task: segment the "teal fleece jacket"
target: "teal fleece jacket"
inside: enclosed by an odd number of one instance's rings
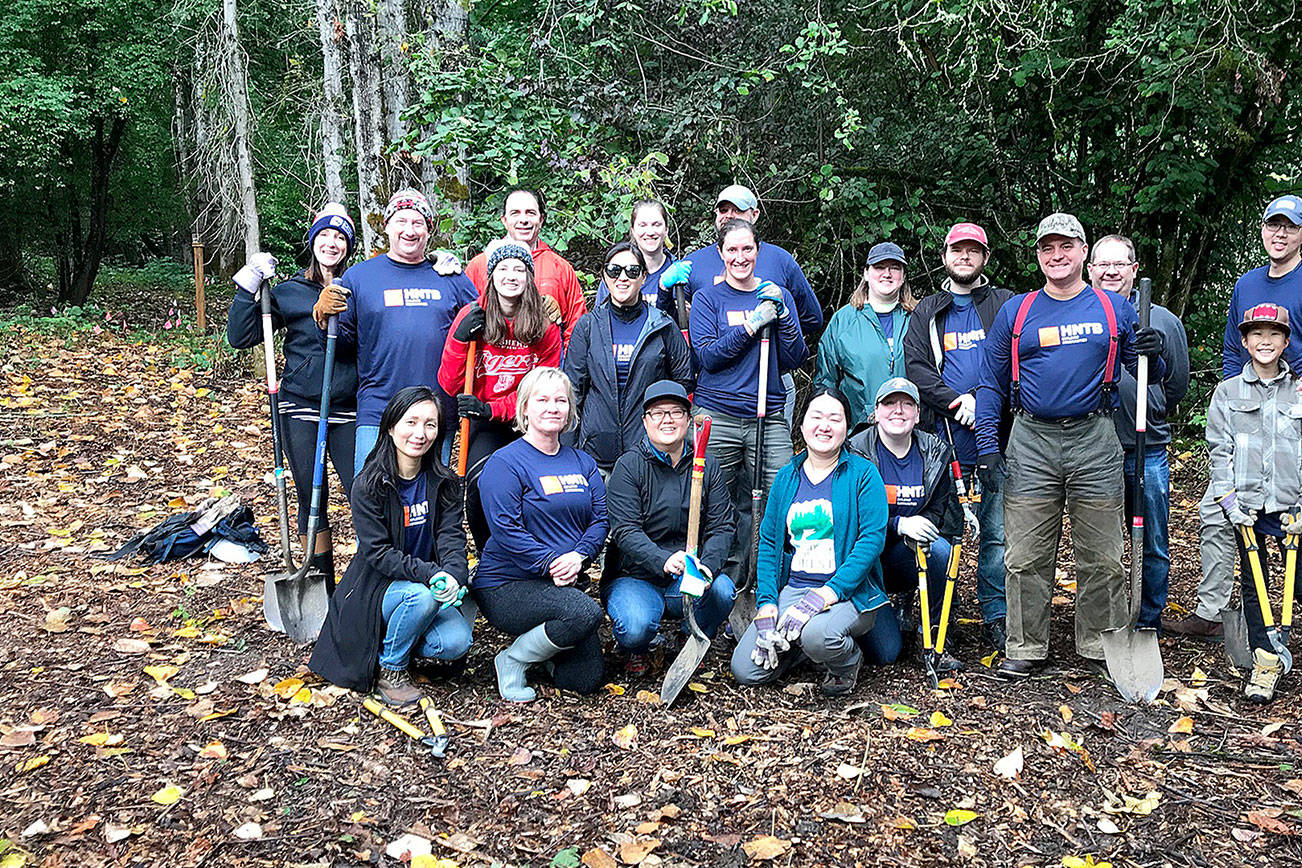
[[[859,612],[871,611],[887,603],[879,560],[884,548],[888,516],[886,491],[878,470],[868,459],[845,448],[833,472],[832,491],[836,571],[825,586],[834,591],[839,601],[851,601]],[[778,472],[772,485],[761,524],[756,592],[758,605],[777,604],[779,590],[788,583],[792,553],[787,540],[786,517],[799,487],[799,474],[808,453],[801,452]]]
[[[888,378],[905,376],[904,339],[910,316],[900,305],[892,313],[895,348],[892,352],[875,311],[867,303],[861,310],[847,304],[833,315],[819,343],[815,384],[839,388],[850,401],[853,414],[852,427],[866,422],[874,409],[876,391]]]

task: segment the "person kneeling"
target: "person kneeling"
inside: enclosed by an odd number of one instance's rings
[[[612,547],[607,556],[602,591],[617,646],[628,655],[626,670],[630,675],[643,675],[648,667],[648,651],[666,611],[678,619],[683,616],[682,583],[686,562],[686,543],[693,457],[685,442],[690,426],[690,401],[682,385],[666,379],[648,385],[643,397],[645,435],[640,443],[617,459],[607,484]],[[711,638],[730,613],[736,593],[732,580],[721,571],[730,549],[736,517],[716,458],[706,456],[697,559],[707,578],[715,577],[693,610],[699,627]]]
[[[928,610],[933,633],[941,616],[947,568],[953,540],[962,535],[962,515],[954,493],[949,467],[952,457],[951,447],[929,432],[915,429],[919,420],[919,394],[913,382],[899,377],[886,380],[875,394],[875,423],[850,439],[849,447],[866,456],[879,470],[886,487],[890,518],[881,562],[885,590],[890,594],[902,594],[909,610],[918,585],[917,547],[925,547],[927,564]],[[896,662],[903,648],[899,614],[893,607],[883,612],[862,643],[871,663],[886,664]],[[962,664],[947,652],[933,662],[937,672],[962,671]]]
[[[333,683],[365,693],[375,688],[383,701],[397,707],[419,701],[422,692],[412,684],[407,670],[410,662],[426,660],[452,661],[465,656],[472,642],[472,627],[458,609],[467,575],[461,484],[439,461],[434,445],[440,431],[440,404],[436,393],[422,385],[401,389],[385,407],[379,424],[382,435],[366,459],[352,490],[351,507],[358,548],[341,583],[332,596],[327,617],[309,663],[310,669]]]
[[[779,662],[795,662],[797,649],[825,670],[822,689],[827,696],[845,695],[854,688],[863,656],[856,640],[872,630],[877,614],[890,604],[883,588],[879,561],[884,545],[888,515],[886,493],[879,471],[864,457],[844,448],[850,414],[847,398],[832,387],[816,387],[806,407],[800,431],[807,451],[793,458],[775,477],[761,525],[756,591],[759,608],[732,655],[731,668],[739,683],[751,685],[771,681],[779,675]]]

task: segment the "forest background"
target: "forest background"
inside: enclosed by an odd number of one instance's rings
[[[1266,199],[1299,188],[1297,3],[1250,0],[911,0],[855,3],[800,0],[586,0],[532,3],[509,0],[180,0],[13,0],[0,20],[0,305],[11,318],[104,314],[103,287],[134,286],[156,295],[168,321],[192,329],[191,241],[201,240],[216,292],[252,248],[302,263],[304,234],[314,207],[337,198],[362,217],[367,248],[383,245],[379,212],[390,191],[411,183],[426,188],[440,213],[436,242],[469,255],[498,233],[501,195],[516,183],[541,188],[549,201],[544,237],[591,276],[606,245],[624,232],[630,202],[655,195],[671,205],[671,235],[680,251],[708,242],[715,191],[736,180],[759,192],[764,237],[793,250],[830,313],[849,297],[869,245],[890,238],[909,252],[911,282],[924,294],[944,277],[938,257],[944,230],[957,219],[981,222],[991,234],[995,282],[1023,291],[1036,283],[1031,234],[1038,218],[1058,208],[1078,213],[1093,237],[1118,230],[1134,237],[1157,299],[1182,316],[1191,335],[1195,368],[1214,384],[1222,312],[1235,276],[1263,260],[1256,228]],[[1203,388],[1184,413],[1197,422],[1208,393]]]

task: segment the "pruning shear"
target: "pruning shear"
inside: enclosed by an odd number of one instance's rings
[[[428,734],[417,727],[405,718],[386,708],[372,697],[363,698],[363,707],[370,712],[429,749],[431,755],[436,758],[442,758],[445,754],[450,741],[440,716],[428,697],[424,697],[419,701],[419,705],[431,730]]]
[[[980,524],[975,512],[975,505],[981,503],[981,494],[978,478],[974,475],[969,486],[963,475],[960,463],[955,452],[955,456],[950,465],[950,469],[964,518],[964,522],[970,529],[975,540],[980,538]],[[946,430],[951,448],[955,447],[951,420],[944,418]]]

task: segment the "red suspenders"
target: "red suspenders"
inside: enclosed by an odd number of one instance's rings
[[[1114,309],[1102,290],[1095,287],[1091,287],[1103,309],[1109,333],[1109,342],[1103,376],[1100,409],[1111,410],[1110,397],[1115,384],[1115,372],[1119,343],[1119,333]],[[1014,411],[1020,411],[1020,338],[1031,307],[1041,290],[1037,290],[1026,295],[1020,304],[1014,321],[1011,340],[1011,382],[1010,403]]]

